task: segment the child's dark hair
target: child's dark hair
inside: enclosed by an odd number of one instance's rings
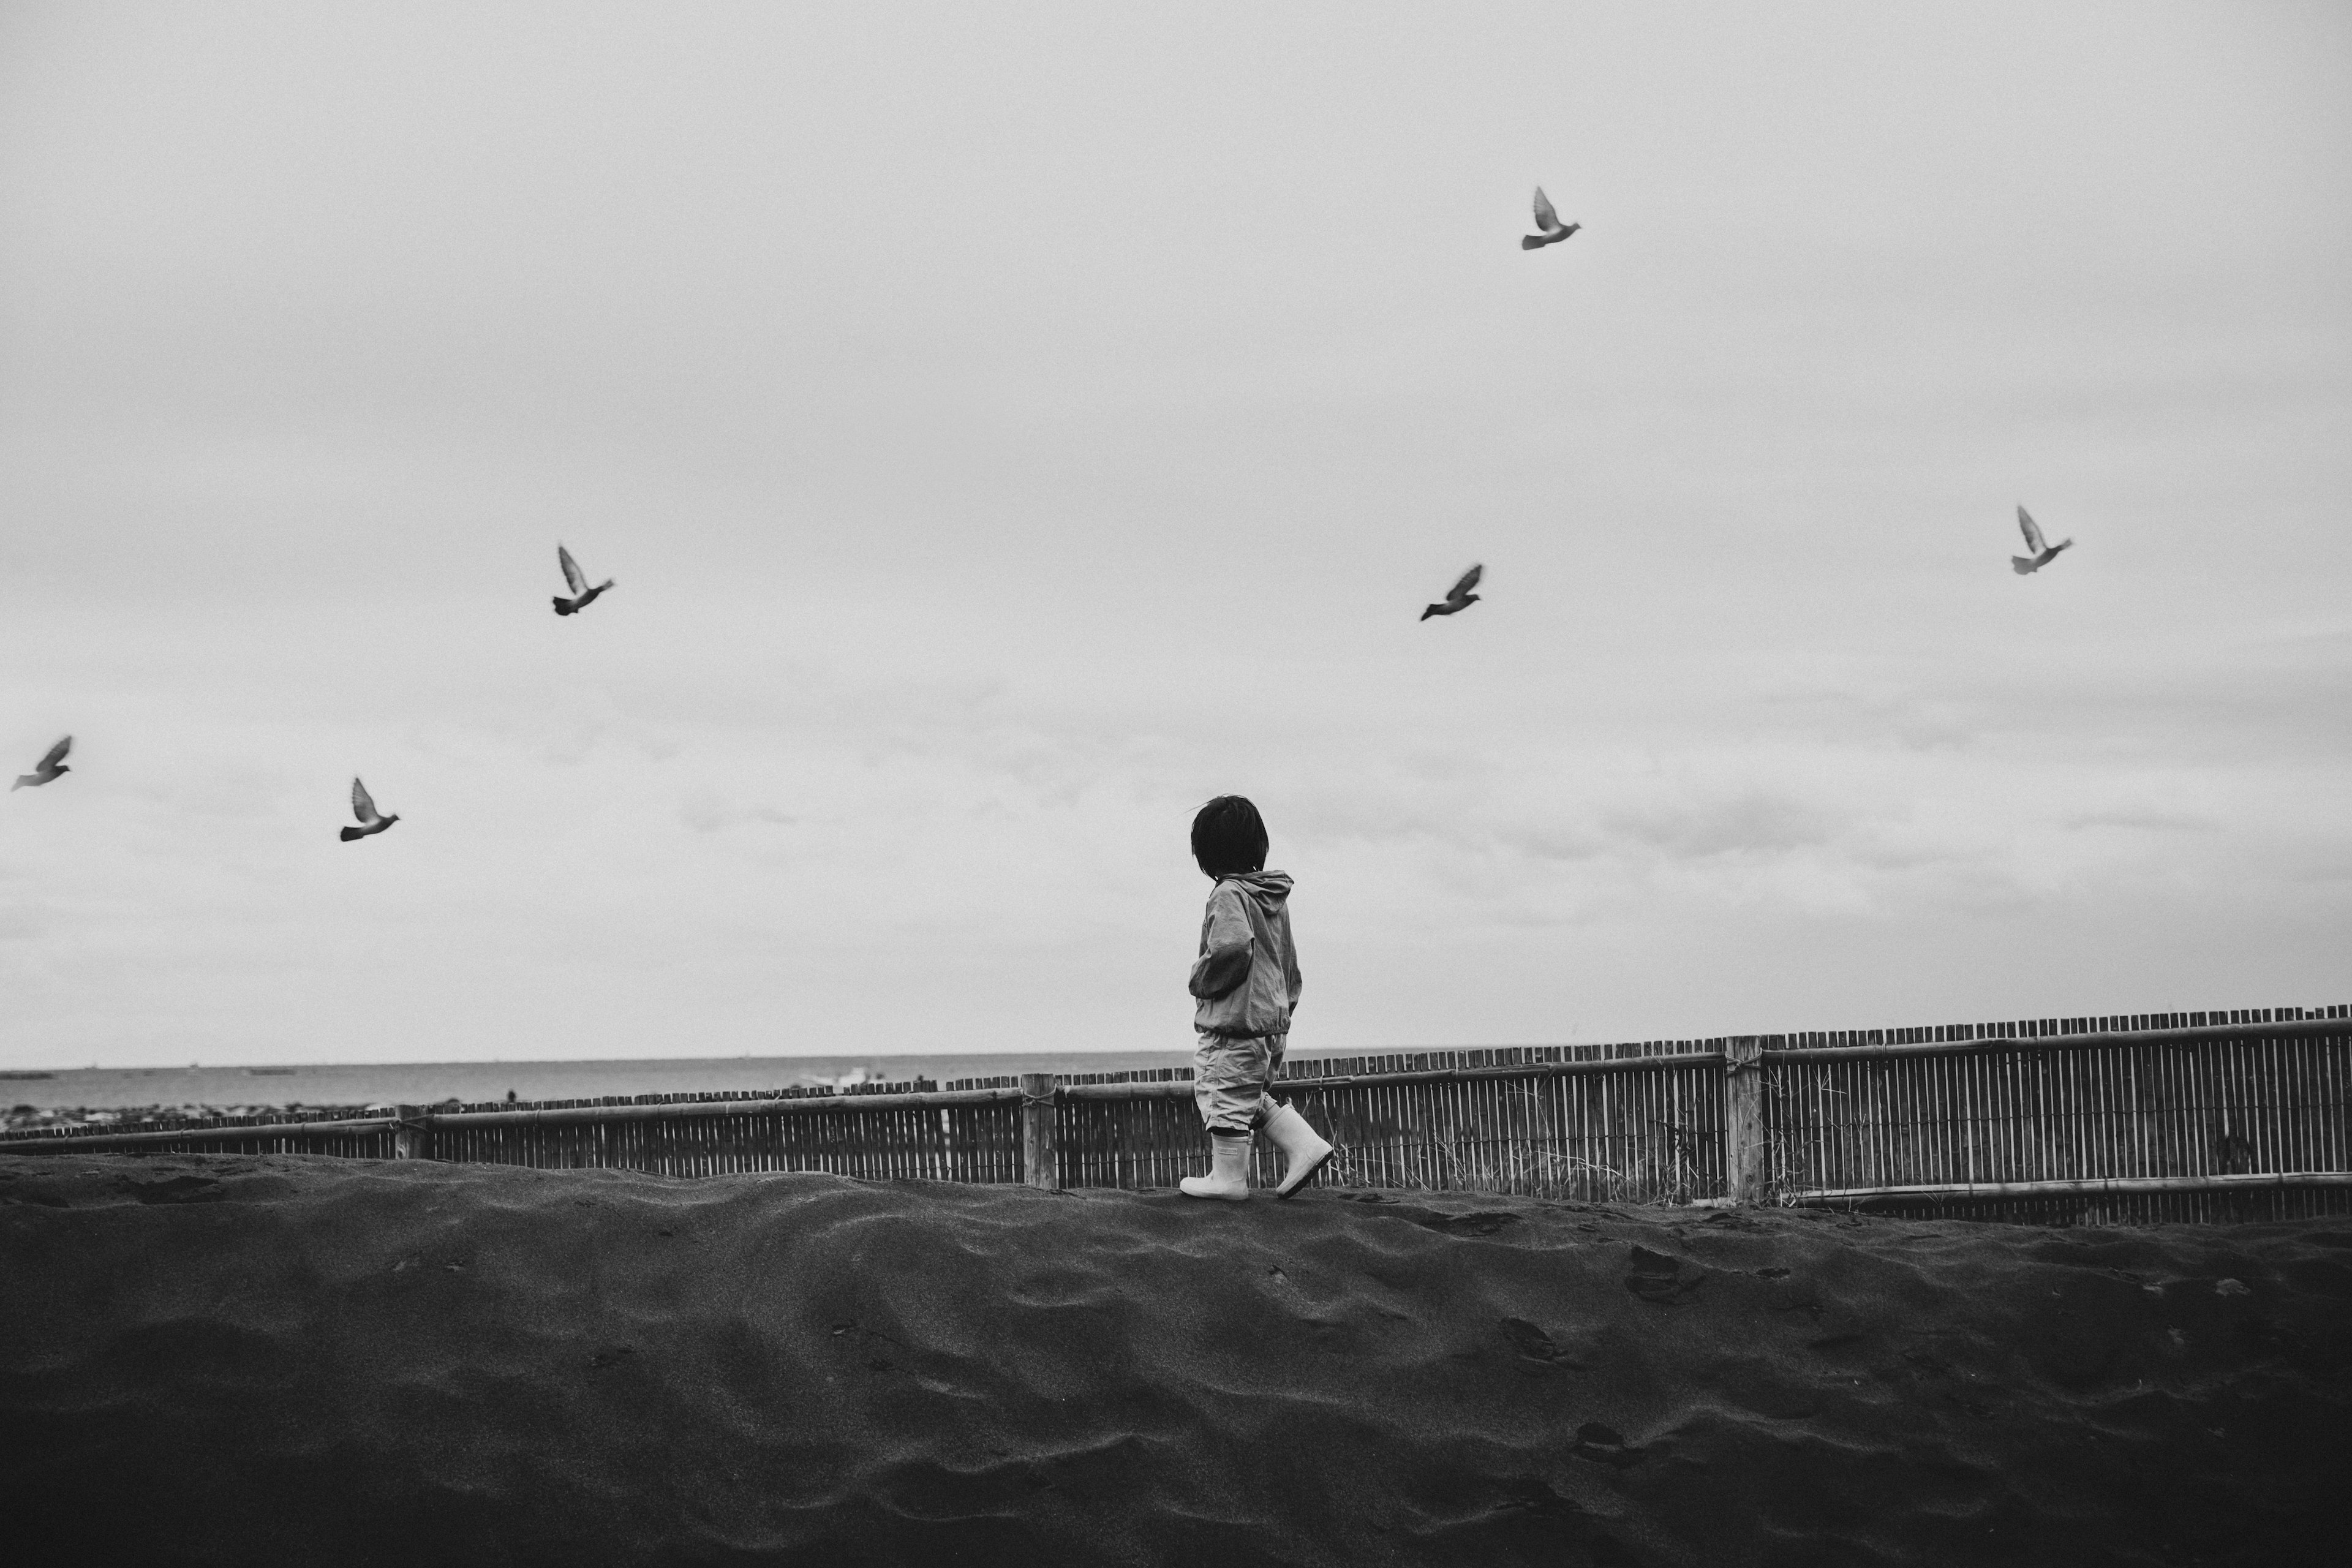
[[[1262,870],[1268,852],[1268,836],[1257,809],[1246,797],[1224,795],[1210,801],[1195,815],[1191,832],[1191,849],[1203,872],[1213,876]]]

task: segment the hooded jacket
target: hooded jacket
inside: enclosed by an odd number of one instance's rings
[[[1275,871],[1232,874],[1221,879],[1211,894],[1204,917],[1198,957],[1192,970],[1189,989],[1198,1000],[1195,1023],[1201,1032],[1234,1038],[1286,1034],[1302,985],[1286,904],[1293,885],[1286,874]]]

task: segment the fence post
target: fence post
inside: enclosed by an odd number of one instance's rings
[[[403,1104],[394,1107],[394,1121],[393,1127],[393,1157],[396,1159],[423,1158],[426,1133],[420,1121],[425,1113],[425,1107]]]
[[[1026,1073],[1019,1076],[1024,1181],[1028,1184],[1051,1191],[1059,1188],[1059,1173],[1055,1135],[1056,1077],[1049,1073]]]
[[[1754,1205],[1765,1202],[1768,1173],[1760,1037],[1733,1037],[1727,1039],[1723,1099],[1724,1152],[1728,1199],[1735,1205]]]

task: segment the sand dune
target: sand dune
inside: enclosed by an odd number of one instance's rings
[[[17,1563],[2315,1563],[2344,1517],[2352,1412],[2352,1221],[2098,1232],[1316,1192],[1290,1204],[1196,1205],[1171,1193],[1078,1194],[802,1176],[702,1180],[294,1158],[0,1159],[0,1426],[14,1436],[3,1537]]]

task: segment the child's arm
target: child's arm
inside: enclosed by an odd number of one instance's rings
[[[1212,999],[1228,994],[1246,981],[1251,966],[1251,939],[1244,936],[1238,946],[1213,950],[1202,955],[1192,967],[1189,986],[1192,995],[1201,999]]]
[[[1225,995],[1244,983],[1251,969],[1253,940],[1249,921],[1240,904],[1241,893],[1221,886],[1211,898],[1202,952],[1192,970],[1188,989],[1195,998],[1211,999]]]

